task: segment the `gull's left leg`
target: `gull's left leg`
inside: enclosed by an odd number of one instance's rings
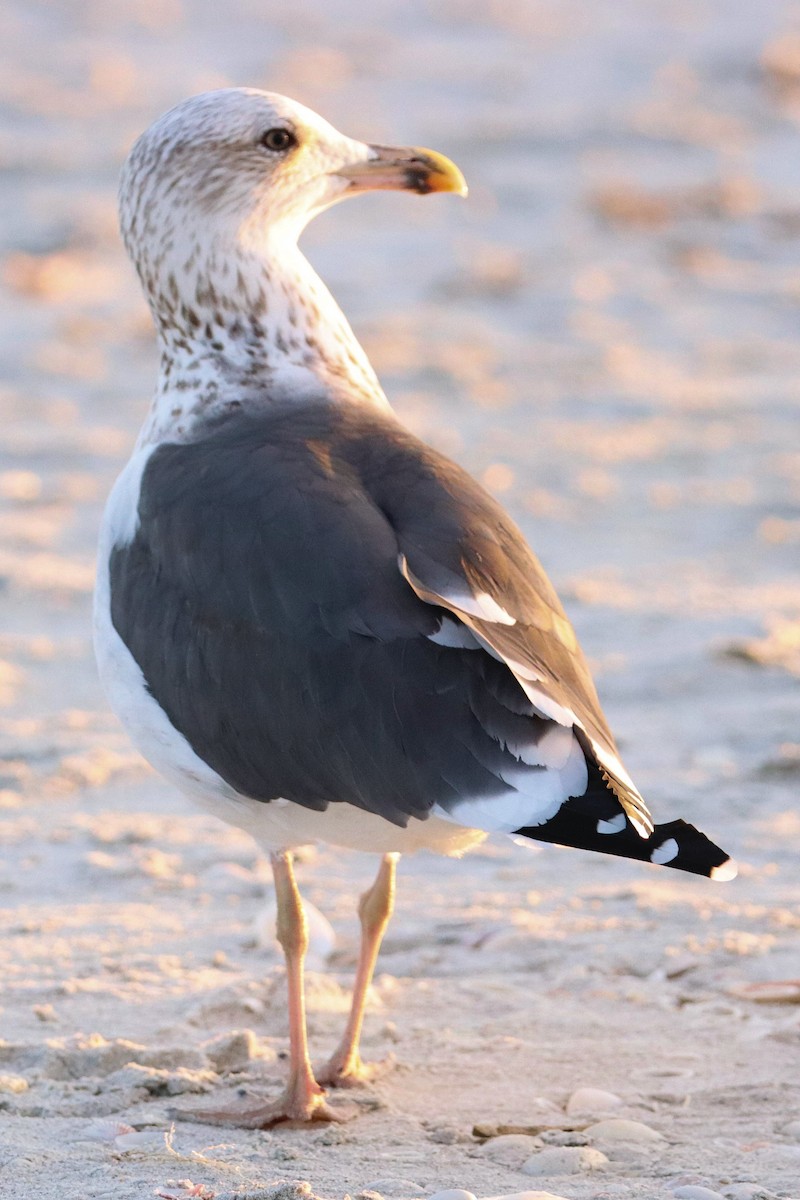
[[[364,1064],[360,1058],[359,1044],[367,995],[381,943],[394,906],[397,853],[387,853],[383,858],[376,878],[372,885],[361,897],[358,909],[362,933],[351,1008],[344,1034],[338,1047],[327,1063],[315,1072],[316,1081],[322,1085],[345,1087],[368,1081],[380,1071],[384,1064]]]

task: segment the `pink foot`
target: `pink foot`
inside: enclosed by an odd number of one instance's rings
[[[288,1087],[275,1101],[230,1106],[219,1109],[173,1109],[169,1111],[169,1118],[213,1125],[253,1129],[266,1129],[281,1123],[306,1124],[313,1122],[345,1122],[356,1116],[356,1109],[351,1105],[332,1107],[327,1104],[321,1088],[313,1089]]]

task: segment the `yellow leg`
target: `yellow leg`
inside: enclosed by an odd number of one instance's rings
[[[397,853],[389,853],[383,857],[377,876],[371,887],[361,896],[358,909],[362,932],[359,957],[349,1018],[340,1044],[330,1059],[316,1074],[317,1081],[329,1086],[351,1086],[372,1079],[386,1064],[365,1065],[360,1058],[359,1044],[363,1022],[366,999],[382,940],[394,907]]]
[[[308,1053],[304,994],[304,962],[308,944],[307,922],[294,875],[290,851],[271,855],[277,903],[277,937],[284,951],[287,975],[290,1053],[289,1077],[284,1092],[274,1101],[220,1110],[174,1111],[171,1115],[213,1125],[232,1125],[247,1128],[265,1128],[283,1121],[339,1121],[349,1119],[351,1112],[336,1112],[325,1103],[324,1092],[314,1077]]]

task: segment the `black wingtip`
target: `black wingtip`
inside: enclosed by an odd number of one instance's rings
[[[695,827],[682,820],[657,825],[650,837],[642,838],[626,818],[624,825],[613,821],[598,820],[581,812],[572,810],[568,801],[553,819],[539,826],[524,827],[514,832],[518,836],[661,865],[706,877],[719,882],[731,881],[739,873],[736,862]]]

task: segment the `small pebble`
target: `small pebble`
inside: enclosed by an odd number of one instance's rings
[[[796,1141],[800,1141],[800,1120],[793,1120],[784,1126],[781,1130],[782,1134]]]
[[[446,1189],[435,1193],[427,1200],[476,1200],[474,1193],[461,1189]]]
[[[660,1142],[665,1140],[661,1134],[641,1122],[620,1118],[612,1118],[595,1123],[589,1127],[583,1132],[593,1141],[640,1143],[649,1142]]]
[[[583,1087],[573,1092],[566,1105],[566,1114],[571,1115],[578,1113],[605,1113],[615,1110],[623,1105],[623,1100],[614,1093],[590,1087]]]
[[[538,1152],[525,1162],[521,1169],[523,1173],[532,1176],[548,1176],[574,1174],[596,1170],[605,1167],[609,1161],[605,1154],[591,1147],[550,1147]]]
[[[693,1185],[685,1185],[673,1190],[672,1195],[678,1200],[724,1200],[724,1197],[718,1192],[703,1186]]]

